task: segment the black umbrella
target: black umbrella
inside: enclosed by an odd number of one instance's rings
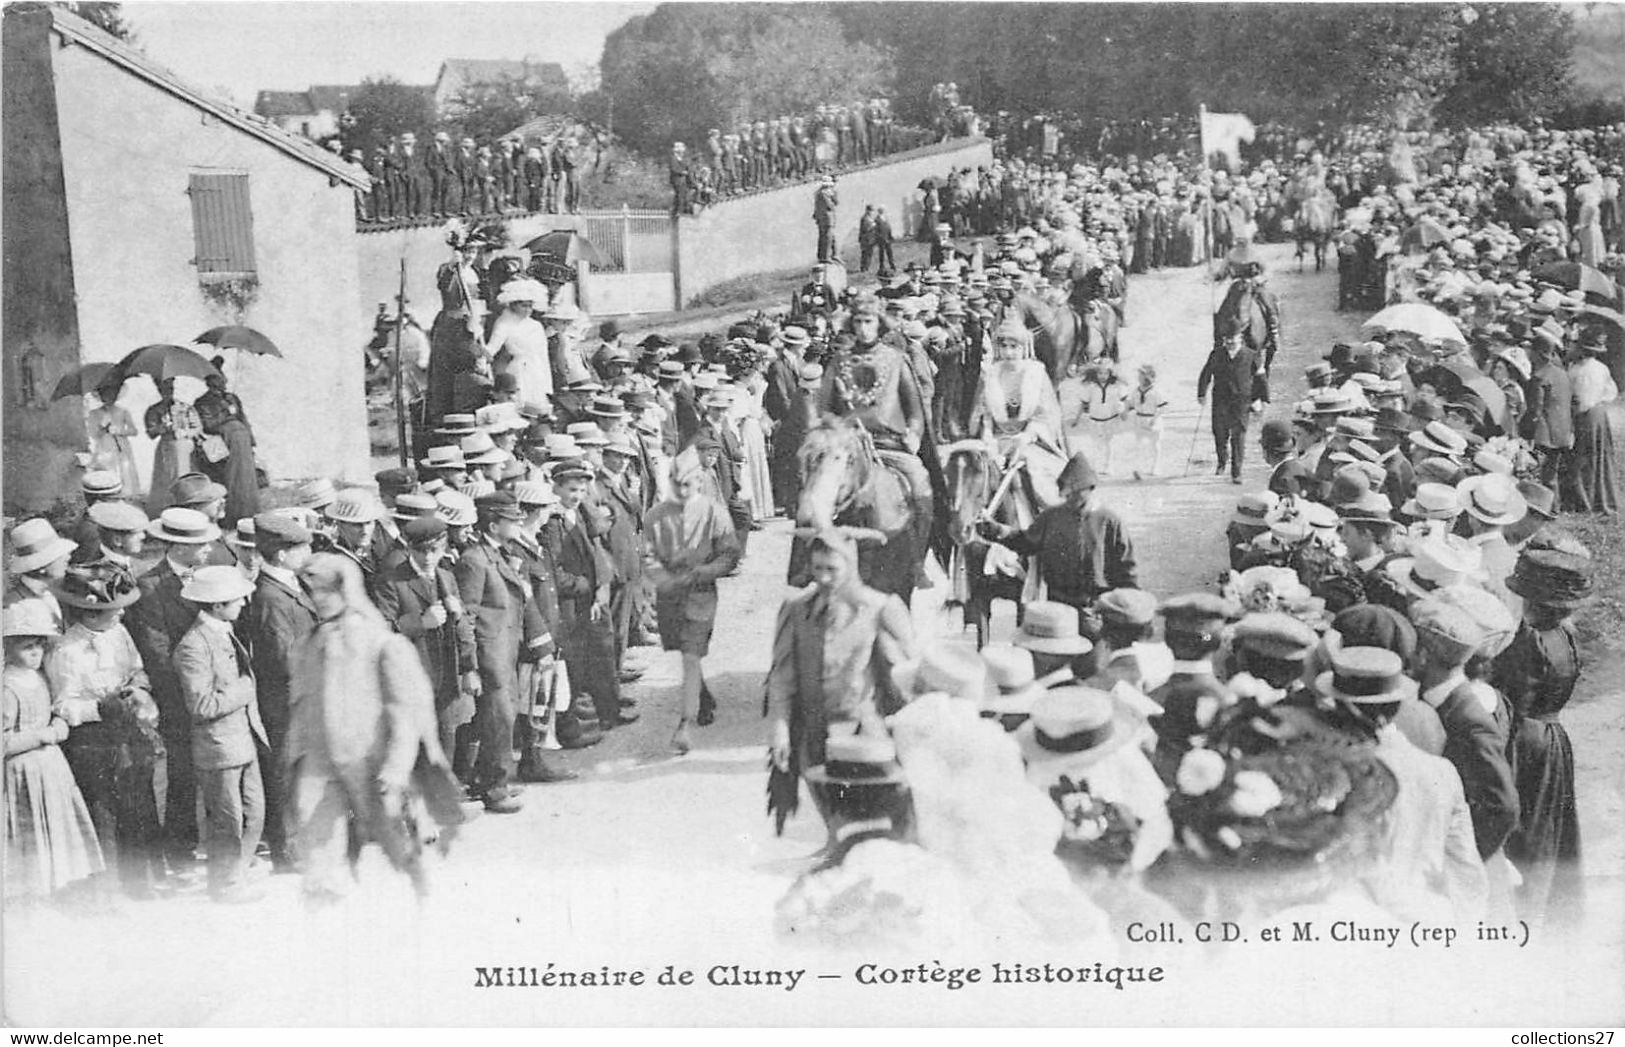
[[[51,401],[61,400],[72,396],[83,396],[98,389],[113,365],[104,361],[85,365],[66,375],[57,383],[50,397]]]
[[[196,337],[193,343],[210,344],[222,349],[235,348],[251,354],[282,357],[280,350],[267,336],[249,327],[236,325],[213,328]]]
[[[524,245],[534,258],[573,268],[576,262],[583,260],[596,268],[605,265],[604,257],[593,244],[584,237],[572,230],[555,230],[533,239]]]
[[[138,374],[148,375],[156,383],[179,377],[189,377],[204,380],[211,375],[219,375],[218,370],[199,354],[182,346],[167,344],[153,344],[135,350],[116,363],[109,371],[107,380],[123,381]]]
[[[1593,267],[1577,262],[1552,262],[1532,270],[1531,276],[1534,280],[1552,284],[1570,290],[1576,290],[1603,298],[1610,304],[1618,303],[1619,288],[1608,276]]]

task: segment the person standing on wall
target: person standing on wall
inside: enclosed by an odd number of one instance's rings
[[[813,216],[818,232],[817,261],[825,263],[836,262],[836,248],[833,228],[838,200],[835,190],[835,180],[833,176],[825,175],[815,195]]]

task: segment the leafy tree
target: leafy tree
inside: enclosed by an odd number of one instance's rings
[[[444,116],[445,128],[460,137],[471,137],[480,142],[499,138],[537,116],[569,112],[572,100],[566,91],[542,87],[522,76],[507,75],[495,80],[467,84],[448,102]]]
[[[1457,80],[1440,104],[1440,118],[1459,124],[1480,123],[1495,119],[1526,121],[1535,116],[1549,116],[1566,103],[1573,88],[1571,61],[1575,39],[1573,15],[1561,5],[1478,4],[1468,9],[1456,54]]]
[[[351,119],[344,130],[346,150],[353,148],[368,150],[378,145],[385,144],[395,135],[409,131],[423,138],[434,124],[433,108],[429,97],[422,88],[406,85],[391,77],[366,78],[350,99],[348,112]]]

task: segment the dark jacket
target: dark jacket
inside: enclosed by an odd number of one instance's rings
[[[461,592],[453,572],[443,564],[437,566],[432,579],[420,576],[408,559],[398,556],[381,570],[376,578],[375,598],[379,611],[396,631],[411,641],[433,686],[437,707],[457,700],[461,693],[461,674],[477,669],[476,642],[473,622],[464,605],[462,614],[448,617],[446,622],[437,628],[425,628],[421,615],[437,602],[453,597],[455,604],[462,604]]]
[[[636,585],[641,578],[643,556],[642,523],[644,511],[641,495],[636,480],[629,470],[620,480],[612,479],[606,472],[600,472],[598,488],[602,493],[602,503],[610,512],[606,542],[616,582],[625,585]]]
[[[160,713],[160,731],[169,739],[185,738],[191,720],[182,698],[172,659],[174,647],[195,621],[197,606],[179,597],[183,582],[174,572],[166,558],[137,580],[140,598],[127,612],[125,624],[140,653],[151,683],[153,696]]]
[[[1133,545],[1120,518],[1110,509],[1087,506],[1081,510],[1067,504],[1044,510],[1027,530],[1002,539],[1000,543],[1023,555],[1035,556],[1051,600],[1082,608],[1091,605],[1099,594],[1116,588],[1138,588]]]
[[[316,608],[302,588],[291,589],[280,580],[262,572],[256,582],[255,592],[238,625],[239,634],[250,652],[251,662],[257,682],[260,711],[272,742],[279,742],[288,724],[292,664],[299,648],[309,637],[317,623]]]
[[[1267,383],[1254,351],[1244,346],[1232,356],[1221,346],[1212,350],[1199,376],[1197,390],[1199,397],[1205,396],[1211,386],[1213,395],[1212,414],[1216,425],[1220,419],[1244,420],[1253,400],[1269,402]]]
[[[542,539],[552,559],[561,618],[567,632],[578,619],[586,618],[594,602],[601,597],[607,606],[608,590],[613,569],[603,545],[599,524],[589,519],[593,511],[590,505],[584,504],[579,511],[582,519],[574,526],[567,526],[562,518],[551,519],[543,526]]]
[[[1435,708],[1445,732],[1444,757],[1454,765],[1460,775],[1470,811],[1480,857],[1487,857],[1496,852],[1519,823],[1519,802],[1507,755],[1508,737],[1482,705],[1471,687],[1464,682],[1453,690]]]

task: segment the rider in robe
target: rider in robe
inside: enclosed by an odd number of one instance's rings
[[[878,298],[866,294],[852,303],[851,332],[855,340],[850,349],[837,350],[827,364],[817,404],[819,413],[858,418],[887,463],[904,476],[908,485],[919,549],[924,549],[930,537],[927,531],[933,512],[932,483],[919,453],[927,435],[929,405],[923,401],[907,356],[900,350],[881,341],[881,308]]]
[[[980,386],[969,429],[996,446],[996,457],[1008,468],[1025,461],[1029,488],[1035,498],[1034,513],[1061,501],[1056,481],[1068,455],[1061,407],[1044,365],[1035,358],[1031,332],[1013,319],[1000,325],[994,332],[994,359],[983,367]]]

